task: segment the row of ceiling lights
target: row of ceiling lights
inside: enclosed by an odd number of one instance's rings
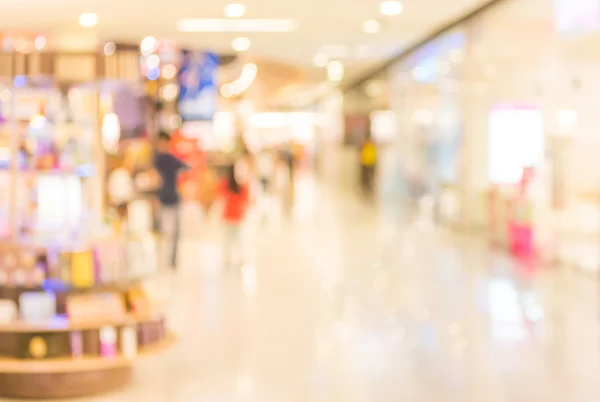
[[[313,62],[314,66],[320,68],[327,67],[327,80],[334,82],[339,82],[343,79],[344,73],[344,67],[343,63],[337,60],[330,60],[330,55],[326,53],[322,52],[315,55]],[[404,11],[404,5],[400,1],[394,0],[385,0],[380,4],[379,9],[382,15],[389,17],[398,16]],[[365,33],[374,34],[379,32],[381,28],[381,23],[375,19],[368,19],[363,22],[362,28]]]
[[[225,17],[232,19],[241,18],[245,15],[247,10],[245,5],[240,3],[231,3],[226,6],[224,10]],[[245,37],[236,37],[231,44],[232,49],[237,52],[243,52],[248,50],[251,46],[251,42],[249,38]]]
[[[246,12],[246,6],[240,3],[233,3],[227,5],[224,10],[224,13],[226,17],[231,19],[240,18],[244,16]],[[90,28],[98,25],[99,18],[97,14],[89,12],[80,15],[79,20],[79,26]],[[237,52],[243,52],[248,50],[251,45],[251,41],[246,37],[236,37],[231,44],[232,48]],[[104,51],[109,50],[108,53],[111,54],[115,52],[108,49]]]
[[[400,1],[394,0],[386,0],[381,3],[379,9],[382,15],[389,17],[397,16],[401,14],[404,10],[404,5]],[[362,27],[364,32],[370,34],[374,34],[378,33],[381,29],[381,22],[377,19],[368,19],[363,22]]]

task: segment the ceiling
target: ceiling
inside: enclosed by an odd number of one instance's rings
[[[250,56],[264,58],[290,64],[306,72],[311,79],[320,80],[325,79],[325,72],[312,66],[314,55],[321,51],[337,53],[346,65],[346,78],[350,79],[383,60],[399,52],[404,47],[426,35],[436,28],[483,4],[487,0],[404,0],[404,13],[395,17],[384,17],[379,13],[379,0],[304,0],[300,1],[278,0],[235,0],[247,6],[246,18],[282,18],[295,19],[298,29],[291,33],[249,33],[243,35],[251,38],[252,46],[248,52]],[[136,42],[149,35],[172,39],[183,45],[198,48],[214,49],[219,52],[229,52],[232,39],[241,34],[229,33],[182,33],[177,31],[177,22],[184,18],[223,18],[228,0],[199,1],[195,0],[75,0],[0,0],[0,12],[2,16],[0,30],[14,29],[31,30],[54,37],[62,37],[77,38],[77,44],[90,43],[86,38]],[[79,15],[85,12],[93,12],[99,15],[99,24],[93,28],[80,28],[77,23]],[[365,19],[378,19],[381,23],[381,31],[376,34],[363,33],[362,24]]]

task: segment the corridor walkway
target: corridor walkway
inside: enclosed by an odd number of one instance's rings
[[[352,196],[323,188],[306,179],[298,183],[298,201],[292,218],[277,216],[265,217],[258,210],[250,217],[245,233],[248,261],[239,272],[222,270],[218,223],[205,222],[204,234],[187,238],[182,244],[183,262],[180,272],[161,283],[170,293],[170,325],[179,337],[179,344],[166,354],[141,361],[135,384],[121,392],[90,399],[94,401],[195,402],[598,402],[600,398],[600,343],[598,319],[598,286],[593,279],[567,269],[527,267],[488,250],[485,240],[456,236],[423,224],[404,224],[396,216],[374,210]]]

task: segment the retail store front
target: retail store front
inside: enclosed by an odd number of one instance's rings
[[[398,152],[432,195],[451,184],[460,222],[466,228],[488,228],[493,243],[519,253],[574,265],[589,271],[600,268],[600,208],[598,187],[600,183],[598,116],[594,109],[600,89],[600,58],[588,50],[600,45],[598,1],[506,0],[468,21],[446,36],[439,38],[400,62],[390,70],[390,86],[400,130]],[[447,39],[459,33],[463,41]],[[440,200],[452,199],[446,196],[436,196]]]

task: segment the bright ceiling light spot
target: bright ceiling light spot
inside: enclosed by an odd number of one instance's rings
[[[93,27],[97,25],[98,23],[98,15],[94,13],[83,13],[79,18],[79,25],[83,27]]]
[[[390,16],[395,16],[399,15],[403,12],[404,8],[403,4],[401,2],[394,0],[386,0],[388,1],[383,1],[380,5],[380,11],[383,15]]]
[[[225,13],[226,17],[231,18],[240,18],[244,16],[246,12],[246,6],[242,4],[236,3],[231,3],[233,4],[228,4],[225,8]]]
[[[35,39],[34,44],[35,49],[39,51],[44,49],[47,43],[47,40],[45,36],[39,36]]]
[[[150,69],[155,69],[159,67],[160,63],[160,59],[158,55],[154,54],[153,54],[149,56],[148,57],[146,61],[146,66]]]
[[[237,37],[232,41],[231,45],[233,50],[237,52],[243,52],[247,51],[250,47],[251,46],[251,42],[248,38],[244,37]]]
[[[253,80],[256,76],[256,74],[258,70],[257,66],[253,63],[248,63],[243,68],[241,77],[245,79],[248,79]]]
[[[328,63],[327,68],[327,74],[328,80],[332,81],[333,82],[339,82],[343,79],[344,75],[344,66],[342,62],[338,61],[332,61]]]
[[[168,64],[163,67],[162,72],[162,78],[169,80],[174,79],[177,74],[177,67],[172,64]]]
[[[153,53],[157,50],[158,46],[158,42],[156,38],[152,36],[148,36],[142,40],[140,46],[140,50],[142,54],[147,56]]]
[[[329,58],[326,54],[320,53],[319,53],[315,55],[313,59],[313,63],[315,67],[322,68],[326,66],[329,60]]]
[[[225,84],[221,87],[221,95],[226,98],[236,95],[236,96],[249,89],[253,83],[257,75],[258,69],[256,65],[252,63],[247,63],[249,64],[245,64],[239,77],[231,83]]]
[[[370,20],[365,20],[362,25],[363,30],[365,33],[374,34],[379,32],[381,27],[379,21],[372,19],[368,19]]]
[[[220,90],[222,96],[226,98],[229,98],[233,96],[234,94],[234,89],[232,85],[233,84],[223,84]]]
[[[114,54],[116,51],[116,44],[113,42],[107,42],[104,46],[104,53],[106,56],[110,56]]]
[[[182,19],[177,24],[178,30],[182,32],[292,32],[296,30],[297,26],[296,21],[289,19]]]

